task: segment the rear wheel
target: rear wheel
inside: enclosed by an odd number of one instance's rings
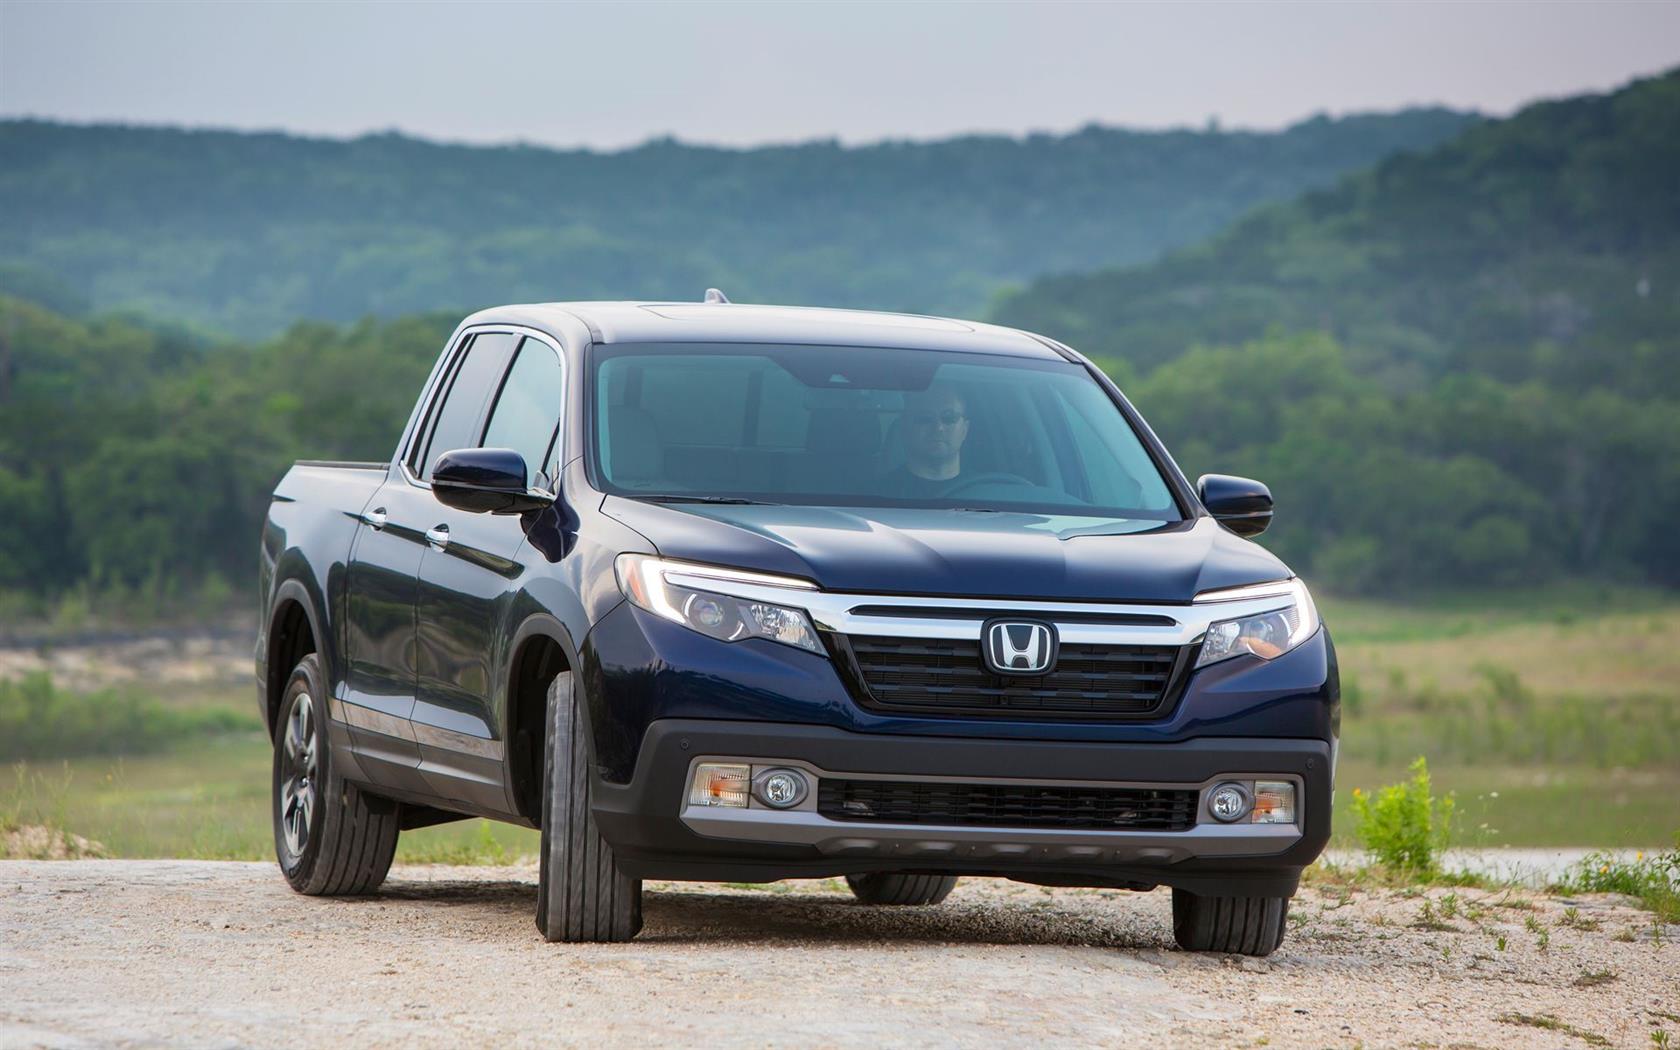
[[[641,883],[624,875],[617,867],[612,850],[600,834],[590,808],[588,747],[571,672],[560,673],[550,686],[546,718],[542,827],[537,925],[547,940],[573,942],[614,942],[631,940],[641,928]]]
[[[1223,952],[1255,956],[1269,956],[1282,942],[1285,936],[1289,897],[1224,897],[1200,895],[1173,889],[1173,921],[1175,940],[1186,950]]]
[[[933,905],[942,902],[955,887],[958,879],[954,876],[922,875],[906,873],[873,873],[846,876],[847,885],[861,902],[874,905]]]
[[[311,895],[355,895],[371,893],[383,882],[391,865],[399,833],[397,804],[369,795],[341,779],[333,764],[327,737],[326,686],[318,654],[308,654],[298,664],[287,683],[275,731],[271,811],[278,862],[287,880],[296,891]]]

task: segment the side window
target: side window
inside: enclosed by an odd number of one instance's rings
[[[1116,413],[1095,383],[1083,383],[1069,390],[1057,391],[1066,408],[1065,416],[1073,443],[1092,493],[1092,502],[1102,506],[1148,510],[1165,510],[1173,506],[1172,497],[1141,443],[1127,431],[1114,427],[1099,431],[1090,415]]]
[[[562,369],[554,350],[539,340],[527,337],[521,345],[491,412],[482,443],[484,447],[510,448],[520,453],[525,460],[528,472],[527,484],[535,483],[539,471],[546,476],[552,467],[550,450],[555,440],[562,404]]]
[[[479,446],[478,437],[486,406],[506,368],[519,337],[509,333],[490,333],[476,336],[458,363],[445,391],[421,460],[425,464],[421,479],[430,480],[437,458],[448,451]]]

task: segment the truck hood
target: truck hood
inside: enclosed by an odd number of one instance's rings
[[[601,510],[644,535],[664,557],[808,578],[830,591],[959,597],[1186,603],[1199,592],[1287,578],[1291,572],[1276,556],[1205,517],[1179,522],[923,509],[663,504],[606,496]]]

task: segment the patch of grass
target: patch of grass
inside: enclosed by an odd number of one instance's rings
[[[1550,1014],[1531,1015],[1518,1012],[1509,1012],[1498,1016],[1497,1020],[1509,1024],[1538,1028],[1544,1030],[1561,1032],[1579,1039],[1593,1046],[1612,1046],[1609,1040],[1598,1034],[1567,1023]]]
[[[34,673],[17,680],[0,680],[0,761],[92,755],[141,754],[174,748],[187,738],[219,734],[248,733],[261,730],[255,714],[226,708],[186,708],[171,706],[132,690],[107,690],[83,694],[55,688],[49,675]]]
[[[1554,625],[1564,627],[1609,616],[1640,617],[1674,611],[1674,593],[1660,588],[1619,585],[1590,580],[1554,582],[1543,586],[1415,594],[1403,603],[1369,599],[1339,597],[1332,594],[1315,595],[1315,602],[1336,631],[1338,646],[1404,642],[1450,640],[1521,627]]]
[[[1666,773],[1670,786],[1677,780],[1672,755],[1680,751],[1680,648],[1667,643],[1680,628],[1680,611],[1671,592],[1577,585],[1534,591],[1519,590],[1447,596],[1406,604],[1319,602],[1337,641],[1344,693],[1344,762],[1390,772],[1413,754],[1429,754],[1432,766],[1476,769],[1494,765],[1555,771],[1563,767],[1609,772],[1624,769]]]
[[[1653,913],[1656,921],[1663,924],[1680,922],[1680,832],[1676,832],[1674,849],[1648,857],[1641,853],[1631,862],[1603,853],[1594,854],[1584,858],[1553,890],[1559,892],[1589,892],[1622,894],[1636,899],[1641,907]]]

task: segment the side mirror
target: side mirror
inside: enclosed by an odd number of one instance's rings
[[[438,459],[431,480],[434,493],[439,501],[453,508],[474,513],[513,514],[542,508],[554,502],[553,495],[527,487],[527,466],[521,454],[513,450],[501,448],[476,448],[446,452]]]
[[[1199,478],[1197,484],[1198,494],[1204,506],[1215,519],[1237,534],[1246,537],[1257,535],[1265,531],[1273,519],[1273,499],[1266,485],[1251,479],[1210,473]]]

